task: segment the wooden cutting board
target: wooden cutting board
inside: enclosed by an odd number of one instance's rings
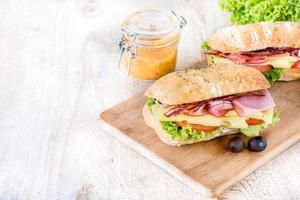
[[[268,128],[263,134],[267,139],[268,145],[265,151],[258,153],[251,152],[245,149],[243,152],[237,154],[229,152],[226,147],[229,136],[218,138],[207,142],[203,142],[191,145],[176,147],[169,146],[161,142],[153,130],[145,125],[142,114],[142,108],[146,101],[146,97],[141,93],[100,114],[100,121],[107,131],[112,134],[166,171],[199,192],[203,195],[209,197],[218,196],[252,172],[298,141],[300,138],[300,81],[292,82],[280,82],[275,84],[271,90],[272,95],[281,114],[281,121],[273,127]]]

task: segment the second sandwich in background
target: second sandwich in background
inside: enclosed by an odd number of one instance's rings
[[[208,41],[206,45],[207,50],[206,52],[208,64],[229,63],[240,64],[255,68],[263,73],[270,83],[272,83],[278,80],[287,81],[300,79],[300,23],[296,22],[263,22],[259,23],[237,26],[226,27],[218,30]]]

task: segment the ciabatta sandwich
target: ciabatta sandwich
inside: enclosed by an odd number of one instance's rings
[[[275,108],[275,104],[273,99],[267,90],[270,86],[268,82],[260,72],[252,68],[233,64],[222,64],[174,72],[167,75],[156,81],[144,94],[149,98],[143,109],[143,115],[146,123],[149,127],[153,128],[161,140],[170,145],[178,146],[212,139],[221,136],[240,132],[249,136],[257,136],[264,129],[278,119],[278,114]]]
[[[206,52],[208,64],[228,63],[232,63],[246,65],[255,68],[263,73],[265,76],[271,83],[277,80],[289,81],[292,80],[300,79],[300,22],[262,22],[253,24],[226,27],[218,30],[207,42],[209,50]]]

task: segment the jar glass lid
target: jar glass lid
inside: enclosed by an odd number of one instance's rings
[[[126,33],[133,34],[139,36],[157,36],[169,33],[179,29],[181,25],[177,17],[174,12],[168,10],[162,9],[147,9],[145,10],[139,11],[134,13],[126,18],[125,22],[122,25],[122,30],[128,32]]]

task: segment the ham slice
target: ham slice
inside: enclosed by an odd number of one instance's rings
[[[299,47],[298,49],[296,48],[285,47],[281,48],[270,48],[270,47],[268,48],[254,51],[244,52],[240,53],[244,55],[257,56],[271,56],[275,55],[286,54],[290,55],[295,53],[295,52],[299,51]]]
[[[184,111],[184,108],[180,107],[174,107],[170,109],[166,112],[163,114],[167,117],[170,117],[175,115],[175,116],[179,114],[183,111]]]
[[[247,59],[258,57],[281,55],[283,55],[300,56],[300,49],[298,48],[267,48],[260,50],[252,51],[237,53],[225,53],[218,51],[212,51],[206,52],[207,54],[216,55],[222,55],[228,57],[232,57],[239,56],[240,58]]]
[[[240,116],[247,116],[256,113],[260,111],[269,109],[273,107],[275,107],[275,103],[269,92],[266,90],[264,90],[264,96],[259,96],[253,95],[255,96],[248,96],[250,95],[240,97],[233,100],[232,103],[234,106],[234,108],[236,111]]]
[[[208,101],[204,101],[187,104],[168,106],[167,111],[163,114],[167,117],[175,116],[181,114],[192,116],[201,116],[207,114],[211,114],[217,117],[221,117],[225,115],[229,111],[235,109],[237,113],[241,116],[245,116],[265,110],[275,106],[275,104],[271,96],[267,90],[259,90],[257,91],[249,92],[249,93],[233,95],[212,99]]]
[[[295,50],[291,52],[291,55],[296,57],[300,57],[300,49],[296,50]]]
[[[290,48],[266,48],[266,49],[254,51],[245,52],[237,53],[224,53],[219,51],[207,52],[207,54],[212,55],[214,55],[228,59],[232,61],[237,64],[243,64],[248,66],[253,67],[262,72],[266,72],[271,70],[273,66],[269,65],[265,65],[265,64],[269,59],[270,57],[283,56],[289,56],[300,57],[300,49]],[[299,68],[297,63],[294,68]]]
[[[231,101],[218,100],[217,101],[213,101],[209,103],[207,107],[208,107],[207,109],[209,113],[215,116],[220,117],[225,115],[229,110],[233,109],[233,105],[232,105]]]
[[[200,104],[193,109],[191,110],[187,110],[183,111],[183,114],[191,116],[201,116],[206,114],[209,112],[205,109],[205,105],[207,104],[204,103],[202,104]]]

